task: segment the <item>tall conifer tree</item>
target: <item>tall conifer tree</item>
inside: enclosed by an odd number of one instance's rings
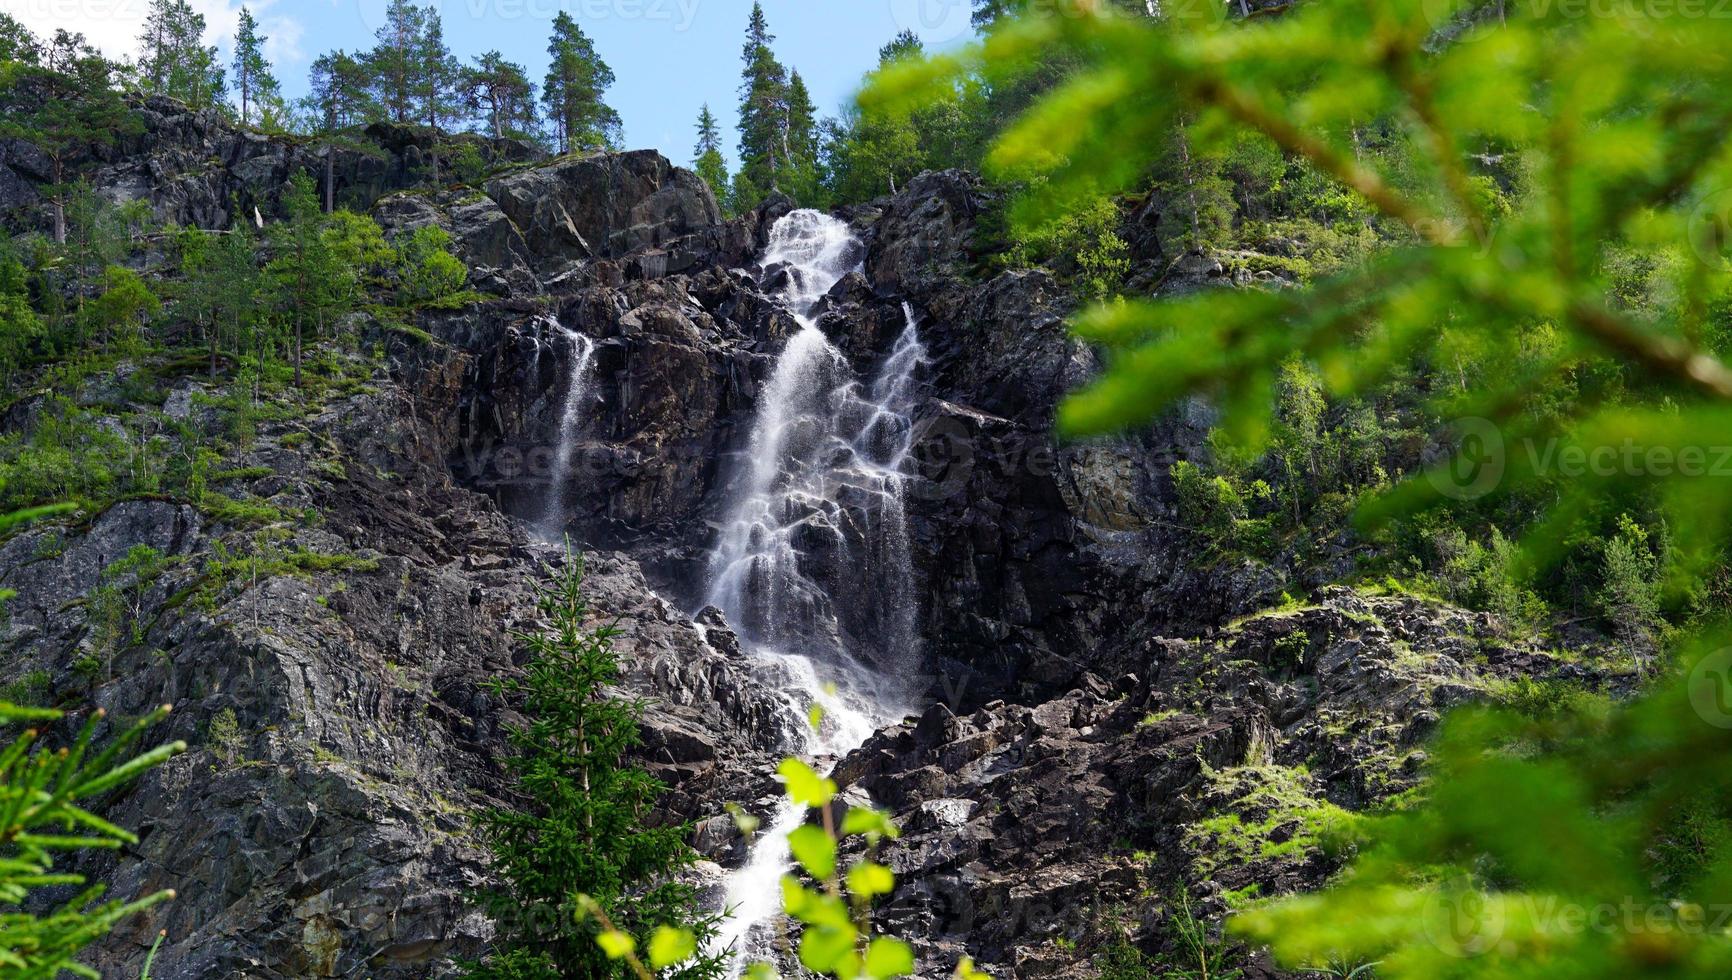
[[[278,94],[279,85],[264,54],[264,46],[268,38],[258,33],[258,22],[248,7],[243,6],[240,12],[234,47],[232,66],[234,82],[241,101],[241,123],[246,126],[252,119],[252,110]]]
[[[561,153],[603,149],[616,145],[620,139],[621,123],[618,113],[606,104],[603,96],[615,79],[614,73],[598,54],[592,42],[570,16],[562,11],[556,16],[548,49],[550,64],[543,88],[543,103],[558,148]]]
[[[707,103],[702,108],[697,125],[698,141],[694,149],[694,169],[704,179],[718,199],[722,199],[727,189],[728,177],[726,161],[721,148],[721,135],[719,124]]]

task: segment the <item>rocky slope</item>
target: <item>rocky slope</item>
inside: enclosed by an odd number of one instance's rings
[[[122,718],[173,702],[169,732],[196,747],[114,800],[109,812],[144,840],[100,868],[119,895],[172,886],[181,896],[102,944],[96,966],[132,976],[157,929],[168,930],[155,977],[433,976],[482,949],[490,929],[463,900],[488,872],[466,829],[474,808],[506,801],[500,732],[512,713],[485,685],[522,655],[512,632],[535,627],[531,592],[544,564],[565,560],[549,539],[548,514],[588,552],[594,605],[623,625],[631,688],[652,699],[645,758],[670,784],[666,818],[694,820],[714,878],[746,853],[721,805],[771,806],[773,760],[797,744],[776,691],[748,671],[730,627],[711,610],[692,620],[705,555],[771,363],[797,325],[771,297],[782,271],[753,265],[785,201],[729,222],[699,179],[649,152],[554,160],[495,177],[479,189],[385,193],[405,183],[357,162],[340,179],[394,233],[431,222],[449,228],[487,303],[421,319],[431,343],[370,325],[384,358],[349,365],[370,377],[294,417],[264,422],[223,490],[290,514],[266,540],[219,510],[141,499],[16,535],[0,546],[0,584],[17,591],[5,637],[11,678],[39,671],[56,697],[94,701]],[[1066,334],[1067,293],[1039,270],[981,276],[973,228],[989,202],[973,177],[949,172],[920,177],[894,198],[850,211],[863,263],[825,298],[819,326],[862,371],[882,360],[911,309],[927,345],[908,513],[925,669],[921,711],[838,763],[839,779],[894,810],[908,832],[888,855],[901,880],[879,921],[918,944],[925,975],[945,976],[965,952],[1002,976],[1084,976],[1101,948],[1127,940],[1160,950],[1169,895],[1183,888],[1212,914],[1243,898],[1317,886],[1336,865],[1326,833],[1336,812],[1363,808],[1416,782],[1437,712],[1521,676],[1565,676],[1605,684],[1615,668],[1564,661],[1506,638],[1492,620],[1420,600],[1328,589],[1303,608],[1269,613],[1288,584],[1270,570],[1201,567],[1183,551],[1167,468],[1199,450],[1208,417],[1201,407],[1123,440],[1059,444],[1049,432],[1055,404],[1096,369],[1096,355]],[[238,186],[265,212],[292,170],[323,171],[318,155],[152,102],[145,134],[97,171],[97,188],[114,199],[148,198],[163,219],[219,225]],[[75,667],[99,639],[92,601],[106,567],[141,543],[171,559],[139,598],[146,626],[95,678]],[[206,379],[178,376],[160,403],[129,404],[113,379],[93,379],[73,395],[86,404],[214,428]],[[594,344],[580,430],[560,483],[552,482],[577,347],[565,329]],[[28,206],[38,176],[15,144],[4,149],[6,200]],[[243,568],[221,557],[241,544],[275,557]],[[27,430],[41,398],[14,407],[6,426]]]

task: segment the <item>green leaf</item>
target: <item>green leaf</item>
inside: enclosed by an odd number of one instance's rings
[[[723,808],[732,817],[736,827],[742,835],[749,837],[757,832],[761,825],[761,820],[734,803],[726,803]]]
[[[623,932],[616,930],[608,930],[599,933],[596,937],[597,944],[610,959],[616,960],[623,959],[634,951],[636,944],[632,937]]]
[[[836,869],[837,846],[835,840],[821,827],[808,824],[795,829],[788,837],[790,849],[797,861],[814,877],[826,880],[834,876]]]
[[[865,959],[865,972],[875,980],[885,980],[892,977],[908,975],[914,973],[914,960],[912,950],[905,942],[889,937],[880,936],[873,939],[868,948]]]
[[[893,890],[895,882],[894,873],[886,866],[868,861],[862,861],[848,871],[847,880],[849,891],[858,898],[869,900],[877,896],[889,894]]]
[[[650,940],[648,950],[651,967],[658,970],[684,961],[695,955],[697,946],[695,935],[691,930],[663,925],[657,927]]]
[[[839,976],[852,976],[858,972],[853,966],[855,961],[854,944],[858,934],[856,929],[850,925],[809,927],[802,934],[800,950],[800,963],[808,969],[818,973]]]
[[[863,834],[872,839],[883,837],[894,839],[900,837],[900,831],[886,812],[874,808],[858,807],[850,807],[842,822],[841,831],[844,835]]]
[[[789,797],[795,802],[811,807],[825,806],[837,793],[837,784],[831,779],[819,776],[811,767],[798,759],[785,758],[778,768],[778,773],[782,779]]]

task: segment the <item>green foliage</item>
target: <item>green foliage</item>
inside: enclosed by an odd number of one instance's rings
[[[395,268],[399,300],[404,306],[442,305],[460,297],[467,280],[467,269],[449,250],[451,243],[450,234],[437,226],[430,225],[418,228],[399,240],[396,247]]]
[[[58,396],[51,396],[36,414],[28,432],[0,434],[0,506],[8,510],[56,501],[106,499],[125,483],[132,464],[132,446],[110,428],[99,424],[93,414]]]
[[[1235,23],[1219,8],[1190,8],[1159,23],[1107,15],[1091,3],[1002,26],[978,47],[884,72],[867,104],[910,104],[971,72],[1010,85],[1036,62],[1070,58],[1078,67],[1010,127],[987,157],[990,168],[1030,185],[1013,216],[1028,228],[1104,193],[1126,191],[1163,164],[1177,179],[1168,192],[1207,191],[1189,216],[1193,246],[1221,239],[1217,207],[1253,214],[1273,197],[1299,201],[1328,232],[1359,224],[1381,245],[1284,290],[1210,290],[1174,300],[1101,306],[1078,319],[1077,332],[1112,352],[1107,375],[1064,407],[1063,427],[1080,435],[1137,426],[1185,396],[1205,395],[1221,407],[1224,439],[1298,482],[1317,462],[1316,394],[1328,408],[1415,382],[1428,415],[1474,421],[1432,441],[1453,462],[1358,503],[1367,534],[1412,528],[1429,508],[1452,515],[1432,528],[1485,526],[1486,514],[1526,507],[1519,549],[1492,533],[1478,549],[1453,535],[1442,565],[1449,586],[1514,611],[1529,604],[1515,584],[1536,568],[1567,581],[1587,535],[1605,534],[1590,594],[1608,618],[1651,624],[1666,601],[1723,572],[1732,497],[1705,469],[1678,465],[1727,431],[1732,374],[1714,355],[1710,311],[1724,308],[1731,283],[1722,200],[1732,191],[1723,20],[1630,6],[1575,16],[1554,6],[1477,15],[1464,4],[1400,0],[1372,5],[1309,4]],[[1334,888],[1242,914],[1236,928],[1295,966],[1369,962],[1384,977],[1721,976],[1732,966],[1732,943],[1710,914],[1732,903],[1731,788],[1719,764],[1729,729],[1726,630],[1704,623],[1692,654],[1630,703],[1520,695],[1521,709],[1466,709],[1451,716],[1431,749],[1431,777],[1410,805],[1365,823],[1366,846]],[[1557,451],[1612,452],[1613,463],[1563,475],[1546,461]],[[1220,528],[1232,498],[1192,478],[1193,499]],[[1183,152],[1213,155],[1189,170],[1161,161],[1180,131]],[[1265,151],[1235,162],[1235,151],[1264,139],[1288,161],[1279,174]],[[1320,383],[1294,388],[1294,362],[1306,363]]]
[[[152,623],[145,607],[146,598],[168,564],[164,556],[154,548],[141,544],[131,546],[126,555],[103,569],[99,585],[92,591],[86,601],[87,617],[91,654],[105,671],[115,654],[129,646],[142,642]]]
[[[178,99],[197,109],[220,105],[226,93],[225,75],[216,47],[204,44],[206,20],[203,14],[196,12],[186,0],[151,0],[145,26],[140,36],[140,47],[136,68],[138,80],[145,91]]]
[[[1118,234],[1121,217],[1117,205],[1111,198],[1100,196],[1082,202],[1062,216],[1015,236],[1004,260],[1014,266],[1049,264],[1070,280],[1079,298],[1086,301],[1101,301],[1116,295],[1129,268],[1128,246]]]
[[[258,33],[258,23],[250,9],[243,5],[239,14],[233,45],[232,69],[236,88],[241,100],[240,122],[243,126],[252,122],[255,109],[262,118],[266,107],[274,100],[280,100],[280,87],[263,52],[268,38]]]
[[[211,717],[207,730],[207,735],[212,753],[226,764],[231,764],[241,757],[244,749],[244,737],[240,730],[237,717],[232,708],[224,708]]]
[[[137,835],[98,816],[89,803],[185,750],[185,743],[173,742],[133,756],[129,752],[146,730],[168,716],[167,705],[127,726],[97,751],[94,737],[106,719],[103,710],[93,710],[70,743],[55,748],[55,739],[43,737],[41,726],[59,721],[63,712],[0,703],[0,724],[10,728],[29,723],[0,752],[0,811],[6,831],[0,835],[0,900],[7,910],[0,913],[0,967],[8,976],[49,980],[65,972],[92,977],[96,974],[77,960],[84,949],[107,935],[119,923],[174,896],[167,889],[128,900],[102,900],[104,885],[90,885],[82,874],[54,870],[56,860],[94,850],[115,850],[138,841]],[[44,893],[59,893],[48,902]]]
[[[534,85],[529,80],[522,66],[507,60],[496,49],[480,55],[472,67],[465,69],[461,84],[466,106],[473,112],[482,114],[490,133],[496,138],[533,133],[537,124]],[[465,147],[479,155],[473,144],[466,143]]]
[[[1227,811],[1198,821],[1185,828],[1186,845],[1197,854],[1197,873],[1207,878],[1224,864],[1246,865],[1271,859],[1298,858],[1317,850],[1339,854],[1350,846],[1354,833],[1352,815],[1318,797],[1305,773],[1288,767],[1268,765],[1239,767],[1218,771],[1205,769],[1212,791],[1232,800]]]
[[[694,150],[694,170],[708,185],[719,201],[724,201],[729,188],[729,181],[726,162],[722,152],[721,135],[719,124],[706,102],[702,108],[697,124],[698,140]]]
[[[562,10],[555,17],[548,47],[549,65],[542,92],[543,106],[560,153],[603,150],[617,146],[621,133],[621,121],[618,113],[605,102],[605,93],[615,80],[614,73],[600,56],[592,41],[570,15]]]
[[[104,276],[104,291],[87,308],[87,317],[104,350],[112,345],[122,352],[136,352],[140,347],[146,322],[161,314],[162,303],[135,272],[118,266],[110,266]]]
[[[0,248],[0,386],[9,386],[15,372],[29,361],[45,334],[45,324],[31,304],[26,270],[23,264],[10,248]]]
[[[695,891],[675,877],[696,859],[683,825],[649,826],[645,812],[665,787],[628,759],[638,740],[643,704],[608,695],[619,676],[619,660],[611,645],[621,631],[613,625],[594,625],[582,590],[583,564],[574,555],[539,595],[538,608],[549,624],[546,632],[520,635],[532,654],[522,676],[496,682],[494,690],[520,705],[526,723],[507,730],[513,754],[506,762],[529,806],[524,809],[493,809],[478,821],[504,886],[482,895],[482,906],[498,925],[498,938],[491,956],[468,971],[472,977],[623,977],[627,952],[646,948],[663,953],[704,948],[713,932],[716,920],[697,911]],[[721,961],[702,953],[665,975],[693,980],[721,975]],[[686,939],[651,938],[662,926],[685,931]]]
[[[49,162],[48,182],[44,190],[50,196],[53,219],[53,240],[58,243],[67,241],[67,197],[78,169],[88,165],[90,147],[105,147],[142,129],[138,118],[121,99],[113,84],[114,66],[83,41],[82,35],[58,37],[51,68],[15,61],[0,67],[0,97],[9,109],[0,115],[0,136],[25,140],[42,152]]]

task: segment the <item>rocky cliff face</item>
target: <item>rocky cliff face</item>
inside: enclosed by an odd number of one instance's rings
[[[168,930],[156,977],[433,976],[482,949],[490,928],[463,900],[488,872],[466,829],[474,808],[509,800],[499,761],[509,710],[485,686],[522,656],[512,632],[535,628],[531,591],[563,531],[588,551],[594,606],[622,622],[632,690],[652,698],[645,758],[671,786],[665,817],[694,821],[714,879],[746,853],[721,804],[771,805],[773,760],[797,744],[773,691],[752,676],[727,622],[697,606],[702,560],[773,359],[798,325],[771,297],[781,271],[752,265],[781,204],[726,222],[701,181],[650,152],[554,161],[496,178],[479,191],[403,192],[358,161],[342,178],[392,232],[434,222],[449,228],[488,303],[421,321],[432,343],[376,328],[383,362],[351,364],[367,381],[299,418],[263,423],[229,490],[303,518],[267,544],[278,560],[240,573],[220,562],[224,547],[253,532],[192,506],[141,499],[15,536],[0,547],[0,583],[20,593],[5,632],[10,676],[41,670],[62,693],[87,683],[73,667],[96,640],[90,600],[107,566],[138,543],[176,559],[145,595],[146,628],[92,681],[89,697],[123,719],[164,701],[177,705],[168,733],[196,747],[113,801],[110,814],[144,839],[99,870],[119,894],[172,886],[181,896],[105,942],[95,965],[115,975],[133,975],[155,931]],[[1161,944],[1166,892],[1185,888],[1212,914],[1236,898],[1316,886],[1335,866],[1324,831],[1335,808],[1359,809],[1414,783],[1436,713],[1519,675],[1602,674],[1511,644],[1491,620],[1415,599],[1329,591],[1308,607],[1270,614],[1284,584],[1267,573],[1195,568],[1179,545],[1167,468],[1197,448],[1208,419],[1201,408],[1124,439],[1060,444],[1050,433],[1055,404],[1098,367],[1095,354],[1066,334],[1067,295],[1039,270],[978,276],[973,229],[988,201],[971,176],[943,172],[849,215],[864,246],[862,265],[823,300],[818,325],[862,372],[884,359],[910,307],[927,345],[908,507],[925,681],[919,712],[838,763],[839,780],[894,810],[908,833],[888,855],[901,881],[879,921],[917,943],[927,975],[944,976],[965,953],[1005,976],[1081,976],[1106,942]],[[323,168],[308,152],[153,104],[146,134],[98,173],[105,194],[149,199],[176,221],[220,224],[235,180],[268,198],[294,170]],[[188,426],[210,426],[204,379],[181,377],[159,410]],[[12,147],[6,160],[18,196],[37,178]],[[92,389],[73,393],[92,406],[125,397]],[[29,401],[8,422],[28,425]]]

